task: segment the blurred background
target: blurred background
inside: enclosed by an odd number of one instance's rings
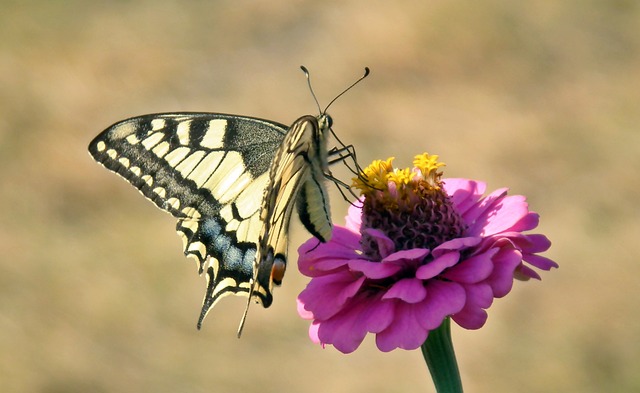
[[[369,392],[434,391],[420,351],[379,352],[370,337],[350,356],[313,345],[307,338],[308,324],[297,316],[294,299],[307,282],[295,269],[296,248],[309,236],[297,220],[292,224],[291,265],[283,287],[276,290],[273,308],[252,307],[242,340],[235,337],[245,298],[226,298],[209,316],[201,332],[194,329],[205,284],[192,261],[184,258],[173,218],[156,209],[128,184],[92,161],[86,150],[89,140],[112,123],[139,114],[169,111],[206,111],[245,114],[289,124],[301,115],[318,113],[299,65],[308,66],[320,102],[324,105],[370,66],[372,75],[331,107],[335,130],[345,142],[356,144],[361,163],[394,155],[399,166],[409,166],[414,153],[437,153],[447,165],[445,176],[485,180],[491,189],[507,186],[512,194],[526,194],[532,210],[542,214],[538,231],[547,234],[554,244],[546,255],[561,264],[558,270],[543,273],[541,282],[516,282],[512,294],[493,303],[486,326],[478,331],[452,330],[465,388],[468,392],[640,391],[639,242],[640,153],[640,3],[632,0],[490,1],[197,1],[5,1],[0,2],[0,390],[4,392]],[[335,221],[342,224],[347,205],[331,185]]]

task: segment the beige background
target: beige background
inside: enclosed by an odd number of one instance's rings
[[[234,338],[244,299],[227,299],[212,312],[200,333],[194,329],[205,284],[191,261],[183,258],[173,218],[155,209],[126,183],[93,162],[85,150],[90,139],[113,122],[135,115],[166,111],[211,111],[246,114],[289,123],[302,114],[317,113],[298,65],[309,67],[320,102],[325,104],[369,66],[373,75],[331,107],[337,134],[357,146],[361,163],[396,155],[398,164],[408,166],[414,153],[438,153],[447,164],[446,175],[487,180],[490,189],[507,186],[516,194],[527,194],[531,207],[542,215],[540,228],[555,243],[547,255],[560,263],[561,269],[543,275],[543,282],[517,283],[511,295],[494,303],[486,326],[478,331],[452,331],[467,392],[636,391],[640,388],[639,258],[640,78],[640,3],[631,0],[493,1],[231,1],[2,2],[0,16],[0,391],[9,392],[369,392],[434,391],[419,351],[378,352],[370,338],[351,356],[314,346],[307,340],[307,325],[295,313],[295,296],[306,284],[293,263],[271,310],[252,308],[242,340]],[[341,224],[348,205],[333,191],[334,219]],[[292,228],[291,254],[308,235],[296,221]]]

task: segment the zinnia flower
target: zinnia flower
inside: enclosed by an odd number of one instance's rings
[[[484,197],[485,183],[466,179],[441,179],[439,156],[424,154],[415,157],[413,169],[393,169],[392,159],[373,162],[353,183],[364,194],[357,206],[350,206],[345,227],[335,226],[331,241],[323,244],[312,238],[299,248],[299,270],[312,279],[298,297],[298,311],[301,317],[313,321],[308,332],[314,342],[332,345],[344,354],[356,350],[368,333],[376,334],[376,346],[384,352],[399,348],[416,349],[424,343],[430,331],[438,328],[447,316],[465,329],[479,329],[486,321],[488,308],[495,299],[510,293],[514,279],[541,278],[533,268],[548,270],[559,265],[537,254],[550,248],[550,242],[544,235],[522,233],[537,228],[539,215],[530,211],[524,196],[507,196],[507,189],[499,189]]]

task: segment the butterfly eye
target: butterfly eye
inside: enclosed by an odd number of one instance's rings
[[[331,128],[333,124],[333,121],[331,116],[327,115],[326,114],[326,118],[327,128]]]

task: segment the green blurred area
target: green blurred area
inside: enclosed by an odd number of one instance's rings
[[[542,274],[543,282],[516,282],[511,294],[493,304],[486,327],[478,331],[452,330],[465,386],[469,392],[640,391],[639,251],[640,191],[640,3],[632,0],[494,1],[267,1],[0,2],[0,344],[0,392],[365,392],[430,391],[431,383],[419,351],[380,353],[370,338],[351,356],[315,346],[307,338],[307,323],[296,317],[295,298],[306,282],[295,269],[295,249],[308,236],[297,222],[292,225],[291,265],[283,287],[276,290],[274,305],[269,310],[253,307],[242,340],[234,337],[245,299],[225,299],[209,316],[202,331],[194,329],[205,284],[191,261],[183,257],[173,218],[157,210],[126,183],[93,162],[85,150],[90,139],[113,122],[139,114],[169,111],[209,111],[245,114],[290,123],[302,114],[317,112],[298,65],[310,68],[316,92],[324,105],[369,66],[373,75],[331,107],[335,130],[345,142],[355,144],[362,163],[395,155],[397,164],[408,167],[414,154],[429,151],[447,163],[445,176],[486,180],[490,189],[508,186],[512,193],[527,195],[531,209],[541,214],[540,230],[555,243],[546,255],[560,263],[560,270]],[[334,219],[341,224],[348,205],[333,191]]]

